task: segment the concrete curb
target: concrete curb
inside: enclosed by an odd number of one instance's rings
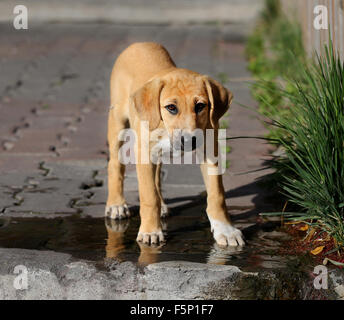
[[[141,270],[134,264],[130,262],[124,262],[120,263],[113,260],[107,262],[107,271],[99,271],[93,263],[81,260],[77,261],[67,254],[45,251],[17,249],[0,249],[0,254],[3,259],[0,268],[0,299],[16,299],[20,300],[43,299],[69,299],[74,300],[85,299],[197,299],[216,298],[216,294],[210,294],[206,292],[211,286],[225,282],[233,284],[229,288],[234,288],[235,281],[243,273],[235,266],[211,266],[199,263],[177,262],[173,261],[153,264]],[[19,274],[14,274],[14,270],[17,265],[26,266],[28,273],[28,289],[20,290],[14,288],[14,281]],[[230,289],[227,293],[221,292],[231,298]]]
[[[73,7],[69,1],[61,0],[26,0],[19,3],[27,6],[29,14],[29,21],[42,22],[106,22],[126,24],[172,24],[195,23],[248,23],[253,21],[262,6],[262,0],[244,0],[240,1],[236,0],[229,1],[221,0],[212,1],[208,0],[198,0],[197,2],[188,0],[161,1],[151,0],[142,1],[136,0],[127,1],[121,0],[114,1],[106,0],[73,0]],[[7,22],[12,21],[14,16],[13,11],[16,2],[12,0],[4,0],[0,2],[0,22]]]
[[[44,251],[17,249],[0,249],[0,253],[3,262],[0,266],[0,299],[28,300],[45,299],[67,299],[71,300],[88,299],[112,299],[116,300],[127,299],[150,299],[154,300],[167,299],[312,299],[315,290],[309,278],[302,273],[289,271],[285,273],[281,272],[253,273],[242,272],[238,267],[226,265],[214,265],[181,261],[162,262],[149,265],[142,270],[132,262],[120,262],[113,260],[107,260],[105,264],[106,270],[98,270],[94,263],[83,260],[76,261],[68,254],[58,253],[51,251]],[[340,299],[344,287],[335,281],[343,280],[343,274],[338,272],[335,280],[329,279],[330,288],[326,293],[326,299]],[[14,268],[19,265],[26,267],[28,279],[28,287],[22,290],[14,287],[15,279],[23,274],[23,270],[14,274]],[[292,286],[288,285],[292,281]]]

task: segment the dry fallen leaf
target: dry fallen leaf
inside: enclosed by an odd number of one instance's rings
[[[302,223],[304,223],[304,221],[288,221],[290,222],[285,222],[285,224],[287,224],[290,225],[288,224],[294,225]]]
[[[305,241],[308,241],[312,238],[316,231],[315,228],[311,228],[308,233],[306,237],[305,236]]]
[[[304,226],[299,228],[300,231],[306,231],[310,228],[309,227],[307,224],[305,225]]]
[[[320,246],[318,247],[311,251],[311,252],[313,255],[317,255],[322,252],[325,246]]]

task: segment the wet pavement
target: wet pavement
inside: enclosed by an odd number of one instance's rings
[[[133,262],[143,266],[153,263],[165,261],[185,261],[224,265],[234,265],[245,271],[257,272],[266,270],[287,269],[296,258],[288,255],[280,255],[279,251],[283,246],[285,241],[290,239],[288,235],[278,230],[277,224],[265,223],[258,225],[254,222],[247,221],[239,225],[245,235],[247,242],[247,246],[243,248],[220,248],[213,240],[208,221],[204,213],[204,206],[200,205],[187,209],[185,209],[169,218],[163,220],[163,229],[167,234],[167,244],[159,247],[151,247],[137,243],[135,239],[139,225],[139,219],[137,214],[131,220],[117,221],[111,219],[97,218],[60,217],[52,219],[32,218],[11,218],[3,219],[0,228],[0,246],[7,248],[17,248],[37,250],[51,250],[70,254],[76,258],[97,262],[100,266],[106,258]]]

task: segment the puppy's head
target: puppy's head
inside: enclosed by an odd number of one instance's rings
[[[149,122],[150,131],[156,129],[162,121],[174,146],[179,144],[182,150],[186,144],[194,150],[197,146],[195,134],[196,129],[204,130],[208,128],[218,128],[218,122],[228,109],[231,103],[233,96],[231,92],[225,88],[218,82],[206,76],[183,69],[178,69],[160,78],[157,78],[147,83],[133,94],[133,103],[141,119]]]

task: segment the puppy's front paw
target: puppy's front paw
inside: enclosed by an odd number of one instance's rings
[[[242,232],[238,229],[232,226],[228,223],[226,223],[216,220],[210,220],[211,226],[211,230],[213,233],[214,238],[219,246],[243,246],[245,245],[244,238]]]
[[[141,242],[148,245],[156,245],[161,244],[165,242],[163,233],[161,229],[154,232],[145,232],[139,231],[136,241]]]
[[[123,219],[131,217],[129,216],[131,215],[128,207],[127,204],[122,204],[124,205],[116,205],[106,206],[105,212],[105,216],[110,218],[113,219]]]

